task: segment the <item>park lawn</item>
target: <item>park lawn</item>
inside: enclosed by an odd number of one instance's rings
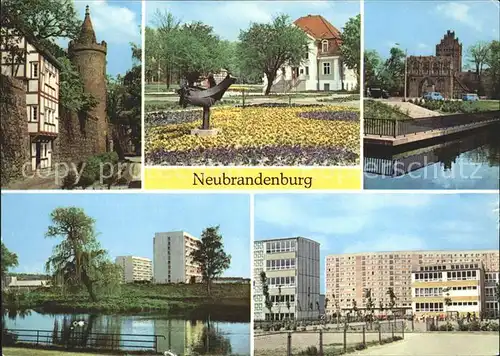
[[[191,130],[201,126],[201,112],[165,112],[146,117],[146,160],[149,165],[227,165],[275,166],[316,165],[328,166],[333,165],[353,165],[359,162],[360,141],[359,110],[333,105],[292,106],[269,103],[262,106],[213,108],[211,112],[211,127],[221,130],[216,136],[204,137],[190,135]]]
[[[20,348],[2,347],[3,356],[34,356],[32,355],[41,356],[80,356],[84,355],[101,356],[110,356],[110,354],[101,354],[77,352],[58,351],[52,350],[46,350],[27,348]]]
[[[365,99],[364,102],[364,111],[363,109],[365,119],[376,119],[399,120],[407,120],[412,118],[396,108],[392,106],[382,102],[369,99]]]
[[[472,107],[479,109],[481,111],[493,111],[500,110],[500,100],[481,100],[472,103]]]
[[[211,305],[215,307],[241,308],[245,309],[250,307],[250,284],[213,284],[211,297],[207,295],[205,284],[175,284],[170,285],[140,284],[126,284],[121,286],[120,291],[113,294],[100,296],[98,302],[91,302],[86,292],[63,295],[54,289],[39,290],[25,294],[23,299],[16,306],[20,309],[27,309],[40,308],[48,312],[70,311],[93,312],[123,312],[164,311],[179,312],[183,310],[191,310],[202,306]]]

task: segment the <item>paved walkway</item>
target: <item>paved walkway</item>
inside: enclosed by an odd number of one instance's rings
[[[439,113],[408,102],[403,102],[399,100],[383,100],[383,102],[394,107],[398,107],[403,113],[407,113],[411,118],[421,118],[437,116],[441,116],[441,114]]]
[[[421,333],[405,334],[404,340],[385,345],[371,347],[366,350],[357,353],[354,355],[367,356],[369,355],[374,356],[496,356],[499,351],[500,335],[493,333],[445,333],[433,332],[431,333]]]

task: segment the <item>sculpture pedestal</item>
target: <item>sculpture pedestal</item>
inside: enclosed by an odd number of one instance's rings
[[[191,135],[202,136],[202,137],[211,136],[215,136],[219,133],[219,129],[202,129],[198,128],[196,129],[192,129],[191,131]]]

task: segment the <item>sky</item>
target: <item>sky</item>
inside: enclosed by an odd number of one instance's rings
[[[321,15],[340,30],[350,17],[355,16],[360,13],[360,1],[328,1],[324,0],[316,1],[180,1],[160,2],[147,0],[146,5],[146,25],[155,27],[154,15],[156,11],[169,11],[178,19],[185,23],[196,21],[200,21],[213,27],[215,33],[219,35],[221,39],[234,41],[238,39],[240,31],[248,28],[251,23],[266,23],[271,22],[274,16],[283,13],[287,14],[294,20],[307,15]]]
[[[91,18],[98,44],[103,40],[107,42],[107,74],[114,76],[118,74],[124,75],[132,66],[132,55],[130,43],[141,44],[141,34],[140,29],[142,18],[142,6],[141,1],[136,0],[120,1],[115,0],[111,1],[107,0],[75,0],[75,5],[79,18],[83,21],[85,14],[85,6],[89,5]],[[68,41],[62,39],[57,42],[66,49]]]
[[[365,32],[365,48],[377,50],[382,57],[388,57],[390,48],[399,42],[401,49],[407,49],[409,55],[435,55],[435,47],[440,41],[448,30],[453,30],[463,45],[463,57],[466,57],[467,48],[479,41],[499,40],[499,20],[500,3],[496,0],[448,1],[423,0],[417,1],[389,1],[367,0],[364,6]]]
[[[234,194],[148,194],[132,193],[66,194],[51,194],[1,194],[1,227],[2,241],[8,249],[18,255],[19,265],[13,272],[34,273],[43,273],[46,260],[51,256],[52,248],[62,240],[56,239],[48,239],[43,236],[51,223],[50,214],[55,208],[73,206],[84,208],[87,215],[96,219],[96,229],[99,234],[97,238],[112,258],[122,255],[133,255],[153,259],[153,239],[155,232],[163,232],[183,230],[199,238],[202,230],[209,226],[220,225],[225,251],[233,256],[230,267],[222,276],[250,278],[250,203],[248,195]]]
[[[324,265],[326,256],[330,254],[408,250],[485,249],[499,249],[499,194],[443,194],[373,193],[365,192],[361,194],[319,194],[255,195],[255,240],[274,238],[302,236],[312,239],[320,243],[321,264],[321,291],[325,291]]]

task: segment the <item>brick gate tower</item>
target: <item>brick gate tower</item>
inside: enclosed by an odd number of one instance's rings
[[[107,45],[105,41],[97,43],[95,34],[90,16],[89,6],[87,5],[84,19],[79,37],[69,43],[68,51],[70,59],[77,69],[83,82],[84,91],[90,94],[97,100],[97,104],[90,112],[90,116],[97,120],[98,133],[97,142],[96,153],[106,152],[107,148],[108,136],[110,136],[106,113],[106,101],[107,97],[106,88],[106,63]]]

